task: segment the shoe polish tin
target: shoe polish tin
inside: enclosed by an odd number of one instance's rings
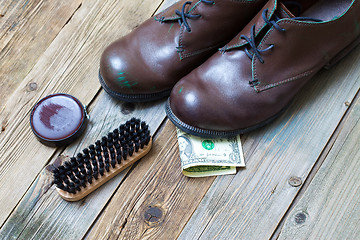
[[[57,93],[45,97],[38,102],[32,109],[30,117],[30,124],[33,131],[39,141],[48,146],[57,147],[66,145],[71,143],[82,134],[86,127],[88,117],[85,106],[76,98],[70,95],[61,93]]]

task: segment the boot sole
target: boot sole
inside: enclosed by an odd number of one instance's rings
[[[166,104],[166,114],[173,124],[181,130],[192,135],[204,138],[226,138],[235,136],[240,134],[244,134],[253,131],[273,122],[273,121],[285,112],[288,107],[283,108],[283,109],[273,116],[264,121],[252,126],[248,127],[249,128],[238,129],[230,131],[207,130],[191,126],[183,122],[178,118],[176,116],[173,112],[170,106],[170,98],[169,98]]]
[[[114,91],[107,86],[99,70],[98,78],[99,76],[99,81],[104,90],[112,97],[119,100],[127,102],[145,102],[158,100],[169,96],[171,92],[171,89],[169,90],[164,91],[156,93],[146,94],[122,94]]]

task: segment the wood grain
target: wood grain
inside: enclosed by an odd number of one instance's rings
[[[289,185],[289,178],[297,177],[304,181],[308,175],[347,109],[345,102],[351,102],[360,87],[360,71],[358,67],[360,63],[360,48],[358,48],[331,71],[319,73],[302,91],[285,115],[269,126],[245,137],[250,141],[244,144],[245,157],[247,166],[246,171],[240,172],[231,179],[218,177],[211,187],[198,208],[184,229],[179,239],[259,239],[270,238],[287,210],[299,191],[299,187]],[[254,143],[250,138],[258,138],[256,149],[250,153],[248,149],[253,148]]]
[[[358,239],[360,232],[359,226],[360,222],[360,139],[360,100],[358,99],[343,128],[333,147],[313,180],[298,203],[294,207],[287,219],[278,239]]]
[[[0,92],[0,109],[3,107],[5,102],[24,79],[29,72],[34,66],[38,59],[45,51],[63,27],[80,6],[82,1],[81,0],[69,1],[56,1],[34,0],[30,1],[24,0],[17,1],[9,0],[0,0],[0,33]],[[28,85],[28,92],[37,88],[36,82]]]
[[[182,229],[200,202],[203,196],[211,185],[215,178],[213,177],[196,179],[185,177],[181,172],[181,168],[175,127],[167,120],[166,125],[154,143],[153,151],[141,161],[121,185],[118,190],[90,233],[87,239],[175,239],[180,234]]]
[[[124,170],[97,190],[78,202],[67,202],[60,197],[54,185],[52,185],[52,177],[46,169],[43,169],[12,214],[0,230],[0,239],[6,239],[10,237],[25,239],[44,239],[44,236],[51,236],[52,239],[78,239],[84,236],[126,175],[129,169]],[[122,102],[116,101],[103,92],[90,115],[91,121],[85,135],[74,144],[65,149],[63,156],[73,156],[82,149],[93,143],[98,139],[133,117],[140,118],[148,123],[152,135],[162,122],[165,116],[164,105],[164,101],[160,101],[146,104],[127,104]],[[50,162],[57,164],[58,158],[56,154]],[[155,151],[151,150],[149,154]]]
[[[75,96],[86,105],[90,103],[101,88],[97,78],[100,54],[110,42],[127,33],[137,25],[152,15],[162,1],[128,1],[120,0],[116,1],[90,0],[83,3],[79,9],[55,39],[33,68],[6,103],[0,114],[0,121],[3,125],[4,132],[0,132],[0,227],[54,153],[54,149],[46,147],[37,142],[31,131],[29,124],[29,114],[32,107],[40,98],[55,92],[65,92]],[[28,91],[28,85],[35,81],[38,87],[35,91]],[[12,188],[13,184],[21,182],[16,188]],[[8,189],[12,189],[12,193],[8,195]],[[115,118],[109,121],[116,121]]]

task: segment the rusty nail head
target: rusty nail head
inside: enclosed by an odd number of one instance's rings
[[[301,178],[297,177],[294,177],[294,176],[290,178],[288,182],[292,187],[298,187],[302,185],[302,181]]]
[[[295,217],[295,223],[298,224],[304,224],[306,222],[307,218],[307,214],[303,212],[300,212],[296,214]]]

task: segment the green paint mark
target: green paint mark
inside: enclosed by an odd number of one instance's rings
[[[213,150],[215,146],[214,142],[210,140],[204,140],[202,143],[203,148],[207,150]]]
[[[181,87],[179,91],[179,93],[180,95],[183,89],[183,87]]]
[[[168,31],[169,34],[171,30],[174,25],[174,23],[172,23]]]
[[[120,87],[124,88],[128,88],[130,89],[134,86],[138,84],[138,82],[134,82],[132,83],[128,81],[121,81],[119,82],[120,86]]]
[[[356,20],[355,25],[355,32],[358,33],[360,29],[360,25],[359,21]]]
[[[156,90],[156,86],[154,86],[149,89],[151,90]]]
[[[125,72],[119,72],[118,75],[122,75],[123,76],[118,77],[118,83],[121,88],[126,88],[131,89],[133,86],[138,85],[138,82],[126,81],[125,80],[127,76],[128,76],[130,75]]]

